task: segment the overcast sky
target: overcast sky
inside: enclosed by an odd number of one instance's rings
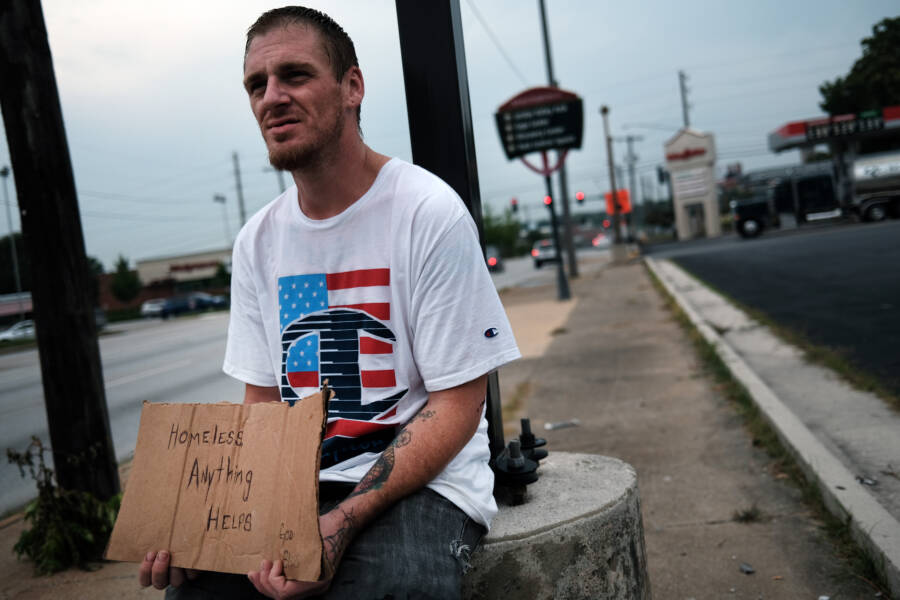
[[[245,30],[261,12],[280,3],[243,1],[43,0],[44,11],[73,163],[87,251],[110,269],[119,254],[135,260],[225,247],[228,240],[222,205],[213,202],[214,194],[226,195],[227,234],[232,239],[239,226],[232,152],[239,154],[248,216],[279,194],[277,175],[267,168],[266,152],[240,82]],[[584,98],[585,130],[582,150],[571,152],[567,163],[571,194],[580,189],[590,198],[608,189],[599,105],[608,104],[613,135],[637,135],[638,175],[655,178],[655,166],[663,161],[662,143],[682,124],[677,72],[682,69],[688,74],[691,125],[716,135],[720,166],[741,161],[745,170],[800,161],[796,151],[774,156],[766,147],[767,133],[786,122],[820,115],[818,84],[846,73],[861,51],[859,43],[880,19],[898,14],[897,0],[808,0],[739,2],[735,0],[634,1],[546,0],[555,74],[560,86]],[[497,107],[524,88],[547,84],[537,0],[461,0],[482,201],[498,213],[516,196],[525,214],[538,214],[544,179],[503,155],[492,117]],[[367,143],[380,152],[411,160],[394,2],[386,0],[338,0],[308,3],[332,15],[354,39],[366,83],[362,125]],[[0,140],[0,166],[11,164],[4,134]],[[618,142],[615,149],[620,164],[626,147]],[[10,178],[10,199],[15,202],[14,181]]]

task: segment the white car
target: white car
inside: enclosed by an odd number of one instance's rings
[[[16,340],[31,339],[35,337],[35,331],[34,322],[31,320],[24,320],[18,322],[6,330],[0,333],[0,341],[11,341]]]
[[[531,252],[531,254],[534,260],[534,266],[538,269],[546,262],[557,262],[557,255],[553,240],[549,239],[542,239],[535,242]]]

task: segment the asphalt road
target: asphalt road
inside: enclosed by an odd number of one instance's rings
[[[110,326],[111,333],[100,338],[100,349],[113,442],[119,461],[130,457],[134,449],[143,401],[164,402],[203,402],[240,401],[243,396],[243,385],[221,372],[228,314],[223,312],[166,321],[157,320]],[[0,449],[13,448],[24,451],[32,435],[38,435],[49,448],[49,438],[37,350],[33,349],[0,356]],[[25,502],[37,493],[31,480],[22,479],[16,467],[4,461],[0,466],[0,514]]]
[[[758,239],[744,240],[734,236],[679,244],[669,244],[649,249],[653,255],[672,259],[694,275],[745,305],[758,309],[783,326],[803,334],[813,342],[839,351],[856,367],[878,378],[888,388],[900,396],[900,220],[875,224],[864,223],[823,226],[786,232],[767,233]]]

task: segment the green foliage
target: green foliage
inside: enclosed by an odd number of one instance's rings
[[[213,285],[217,287],[230,287],[231,275],[223,262],[219,262],[217,266],[216,271],[213,277]]]
[[[119,255],[110,284],[111,290],[114,296],[120,301],[126,303],[134,299],[139,293],[141,289],[141,283],[136,272],[129,268],[128,261],[124,256]]]
[[[528,248],[519,235],[521,226],[510,210],[506,209],[502,217],[495,216],[488,206],[484,206],[483,224],[485,244],[497,246],[502,257],[513,257],[527,252]]]
[[[849,73],[844,77],[838,77],[832,82],[825,81],[819,88],[823,100],[820,104],[821,108],[831,115],[862,112],[867,110],[880,109],[886,106],[900,104],[900,42],[900,17],[885,19],[873,26],[873,35],[862,40],[863,54],[854,64]]]
[[[671,202],[667,201],[659,201],[657,202],[647,202],[645,205],[645,212],[643,221],[646,225],[657,226],[664,228],[671,228],[674,224],[674,214]]]
[[[23,478],[28,473],[37,484],[38,497],[25,508],[24,519],[31,528],[23,531],[13,549],[19,559],[24,556],[34,562],[35,570],[38,574],[50,574],[75,566],[89,570],[90,563],[101,560],[115,521],[121,501],[121,493],[103,502],[87,492],[61,489],[54,482],[54,473],[45,463],[43,454],[46,450],[38,437],[32,437],[32,442],[22,454],[7,448],[8,461],[17,465]]]

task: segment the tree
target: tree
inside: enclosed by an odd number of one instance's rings
[[[116,262],[115,269],[110,284],[111,290],[114,296],[121,302],[126,303],[134,299],[140,291],[142,286],[137,273],[129,268],[128,260],[120,254]]]
[[[104,268],[101,262],[93,256],[87,256],[88,268],[92,287],[91,290],[92,305],[97,306],[99,305],[100,288],[100,277],[104,272]]]
[[[862,112],[868,110],[879,110],[886,106],[900,104],[900,42],[900,17],[886,18],[873,26],[873,35],[861,41],[863,53],[845,77],[838,77],[832,82],[825,81],[819,88],[823,100],[820,104],[821,108],[831,115]]]
[[[498,246],[501,256],[508,257],[515,256],[521,253],[519,246],[520,235],[519,237],[520,225],[509,209],[505,210],[503,217],[494,216],[490,208],[486,204],[483,216],[484,235],[486,244]]]

